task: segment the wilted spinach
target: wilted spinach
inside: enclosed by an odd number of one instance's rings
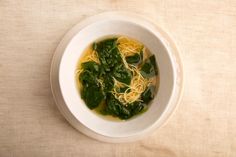
[[[94,109],[94,108],[98,107],[102,100],[104,100],[105,96],[100,86],[94,84],[92,85],[93,84],[83,87],[81,96],[83,100],[84,100],[86,104],[90,109]]]
[[[132,76],[131,72],[125,67],[120,54],[119,50],[117,46],[117,39],[115,38],[111,38],[113,39],[109,39],[96,43],[93,44],[93,47],[97,52],[99,59],[104,70],[113,76],[119,81],[128,84],[130,84]],[[111,72],[113,73],[110,73]]]
[[[141,53],[135,53],[135,54],[131,56],[127,56],[126,58],[126,62],[133,65],[140,65],[138,64],[142,63],[143,57],[143,51],[139,52]]]
[[[131,90],[129,87],[125,86],[126,87],[121,87],[116,89],[117,92],[120,93],[124,93],[127,89],[128,94]]]
[[[136,102],[134,102],[131,104],[129,104],[129,110],[131,111],[132,115],[133,116],[140,113],[144,110],[145,106],[146,107],[148,106],[142,102],[134,101]]]
[[[158,74],[156,62],[155,57],[153,54],[152,56],[151,56],[147,59],[146,60],[144,64],[142,65],[141,69],[141,73],[145,78],[149,78],[154,76]]]
[[[83,72],[80,74],[79,79],[81,83],[83,86],[81,92],[81,96],[84,100],[87,106],[91,109],[93,109],[97,107],[105,97],[105,95],[103,91],[102,90],[101,86],[97,80],[100,73],[100,69],[101,69],[100,65],[95,62],[91,61],[83,63],[82,64]]]
[[[107,107],[105,111],[105,114],[109,114],[120,118],[121,119],[128,119],[142,112],[147,106],[147,105],[141,102],[136,101],[126,106],[120,102],[111,94],[107,97]]]
[[[127,107],[125,106],[111,94],[109,94],[107,98],[107,104],[106,113],[111,115],[119,117],[121,119],[127,119],[131,117],[131,113]]]
[[[151,85],[150,87],[149,85],[141,95],[141,100],[142,98],[143,102],[148,104],[154,97],[154,95],[155,87]]]
[[[97,79],[96,75],[95,75],[91,72],[87,70],[85,70],[80,74],[79,79],[82,85],[86,87],[90,85],[98,85],[99,83],[97,80]]]
[[[96,50],[100,61],[106,72],[107,71],[111,71],[111,70],[116,64],[120,64],[122,63],[122,59],[119,52],[117,45],[117,39],[115,38],[111,39],[104,40],[100,42],[94,44],[94,49]]]
[[[123,64],[122,64],[115,66],[115,67],[112,74],[113,74],[114,77],[119,81],[128,85],[130,84],[132,77],[132,73],[126,68],[125,67]]]
[[[82,67],[83,69],[88,71],[94,74],[94,75],[98,76],[101,70],[101,66],[97,63],[93,61],[90,61],[82,63]]]
[[[105,96],[102,90],[100,85],[96,79],[96,78],[92,73],[88,71],[85,71],[80,74],[80,80],[83,86],[83,88],[81,90],[81,96],[82,98],[85,102],[87,106],[91,109],[96,108],[105,97]]]
[[[108,74],[107,76],[103,78],[104,88],[103,89],[105,93],[106,93],[112,90],[114,86],[114,81],[112,77],[110,77],[112,76]]]
[[[113,38],[94,43],[91,48],[97,52],[100,63],[92,61],[85,62],[81,64],[83,71],[79,76],[79,79],[82,85],[81,92],[81,96],[84,101],[89,108],[92,109],[97,108],[102,114],[111,115],[117,117],[121,119],[128,119],[146,110],[149,102],[154,98],[154,91],[155,87],[151,86],[147,87],[145,91],[141,95],[139,99],[142,101],[136,101],[132,103],[125,105],[120,102],[112,93],[114,86],[114,78],[118,81],[127,85],[122,87],[117,87],[116,91],[119,93],[130,92],[131,90],[128,86],[131,82],[133,76],[130,70],[126,68],[121,57],[119,50],[117,46],[117,38]],[[141,52],[125,58],[128,64],[130,64],[141,67],[141,73],[144,77],[149,78],[157,75],[157,70],[156,61],[154,55],[150,56],[143,64],[143,52]]]

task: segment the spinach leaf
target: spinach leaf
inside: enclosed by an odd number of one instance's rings
[[[105,99],[105,95],[103,91],[102,90],[101,86],[97,80],[98,77],[100,72],[100,65],[92,61],[87,62],[81,64],[84,71],[80,74],[79,79],[81,83],[83,86],[81,92],[81,96],[84,101],[89,108],[92,109],[96,108],[101,102],[101,101]]]
[[[144,103],[140,102],[137,101],[131,104],[129,104],[126,106],[125,106],[111,94],[107,96],[107,106],[104,112],[103,110],[103,113],[107,115],[108,114],[119,117],[121,119],[128,119],[135,115],[136,115],[140,113],[147,107]]]
[[[128,85],[131,83],[132,75],[131,71],[126,68],[125,67],[123,64],[119,64],[121,65],[117,65],[113,70],[113,76],[119,81]]]
[[[158,74],[156,62],[155,56],[153,55],[149,57],[142,66],[141,69],[141,73],[143,77],[148,78],[152,77]]]
[[[80,74],[79,79],[82,85],[86,87],[90,85],[98,85],[99,84],[97,80],[95,75],[89,71],[86,70],[84,71]]]
[[[122,61],[122,59],[119,51],[117,47],[117,39],[115,38],[111,38],[113,39],[109,39],[96,43],[96,47],[94,43],[94,48],[95,48],[98,54],[99,59],[104,70],[104,71],[109,72],[113,72],[109,74],[113,75],[118,81],[128,84],[130,84],[132,75],[130,71],[127,69],[125,67]]]
[[[125,58],[127,63],[134,65],[137,65],[141,63],[143,59],[143,51],[139,52],[141,53],[136,53],[133,55],[132,56],[128,56]]]
[[[109,94],[107,98],[107,104],[106,113],[111,115],[119,117],[121,119],[127,119],[131,117],[132,116],[130,112],[127,107],[126,107],[118,100],[111,94]]]
[[[104,100],[105,96],[101,89],[101,87],[96,85],[90,85],[88,86],[83,88],[81,93],[82,93],[81,95],[83,100],[84,100],[86,104],[90,109],[94,109],[94,108],[98,107],[102,100]]]
[[[116,90],[118,93],[124,93],[127,90],[128,93],[132,90],[129,87],[121,87],[121,88],[116,89]],[[128,88],[129,88],[129,89]],[[128,89],[128,90],[127,89]]]
[[[92,49],[95,50],[97,49],[97,43],[94,42],[92,46]]]
[[[99,64],[93,61],[90,61],[82,63],[82,67],[83,69],[88,71],[92,73],[97,76],[98,76],[101,70],[101,68]]]
[[[130,111],[131,111],[132,116],[133,116],[140,113],[146,106],[145,104],[141,102],[136,101],[131,104],[129,104],[129,107],[128,105]]]
[[[149,85],[141,95],[141,100],[142,98],[143,102],[148,104],[154,97],[155,88],[152,84],[150,87]]]
[[[97,51],[99,59],[102,65],[103,66],[105,71],[111,71],[111,70],[116,64],[121,63],[122,63],[122,59],[119,52],[117,45],[117,38],[111,38],[113,39],[108,39],[94,44],[93,48]]]
[[[103,89],[105,93],[108,92],[112,90],[114,86],[114,81],[112,77],[110,77],[112,76],[108,74],[107,76],[103,78],[104,82],[103,81],[104,85],[104,88]]]

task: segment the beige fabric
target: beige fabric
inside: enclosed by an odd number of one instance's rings
[[[43,0],[39,1],[25,0],[0,0],[0,157],[91,157],[102,157],[106,156],[127,157],[151,156],[168,157],[196,157],[200,156],[209,157],[236,157],[236,151],[236,43],[236,0],[175,0],[148,0],[144,1],[132,0],[107,0],[103,1],[93,0]],[[139,142],[127,144],[108,144],[95,141],[81,134],[69,125],[59,112],[54,103],[50,89],[49,78],[50,63],[56,46],[67,30],[82,19],[88,16],[108,10],[123,10],[136,12],[154,19],[156,23],[168,31],[177,43],[182,53],[186,76],[185,89],[183,100],[176,112],[165,126],[158,130],[151,136]]]

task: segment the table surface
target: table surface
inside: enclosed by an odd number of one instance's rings
[[[0,0],[0,116],[0,157],[65,157],[89,156],[96,157],[113,156],[120,157],[127,156],[134,157],[138,156],[181,157],[236,157],[236,93],[235,89],[236,83],[236,1],[232,0],[187,0],[148,0],[144,1],[132,0],[106,0],[102,1],[94,0],[65,0],[37,1],[25,0],[21,1],[7,0]],[[50,69],[50,63],[55,49],[64,34],[74,25],[86,17],[110,10],[119,10],[136,12],[153,19],[156,23],[167,31],[177,43],[182,55],[186,78],[183,99],[177,110],[167,124],[145,139],[137,142],[124,144],[111,144],[99,142],[89,138],[76,130],[65,120],[56,107],[50,89],[49,75]]]

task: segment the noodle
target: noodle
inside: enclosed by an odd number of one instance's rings
[[[89,49],[88,51],[88,55],[87,53],[85,57],[81,59],[81,63],[91,61],[93,61],[97,63],[100,63],[99,59],[95,50]]]
[[[118,47],[119,50],[125,57],[128,56],[134,55],[135,53],[139,52],[143,49],[143,45],[140,43],[134,40],[121,36],[123,37],[120,37],[117,39]]]
[[[135,55],[133,54],[139,53],[143,50],[144,57],[147,56],[144,46],[140,43],[134,40],[122,36],[117,39],[117,43],[119,51],[125,67],[131,71],[133,75],[130,85],[128,85],[124,83],[117,81],[113,76],[114,83],[114,87],[112,91],[111,92],[114,96],[117,99],[124,105],[126,106],[136,101],[142,101],[140,98],[141,94],[144,92],[148,85],[152,83],[152,80],[145,78],[141,75],[140,70],[139,68],[127,63],[125,57]],[[89,61],[93,61],[99,64],[100,64],[100,62],[97,54],[95,50],[93,50],[90,48],[83,58],[80,60],[80,64],[81,63]],[[77,77],[77,79],[83,70],[80,65],[79,66],[76,72]],[[116,90],[124,87],[128,87],[127,88],[124,93],[119,92]],[[98,81],[101,85],[103,89],[104,88],[104,84],[102,80],[98,79]]]
[[[112,91],[112,93],[115,97],[117,99],[125,105],[127,105],[136,101],[142,101],[138,98],[140,98],[141,93],[143,93],[148,85],[151,83],[148,79],[143,78],[143,77],[140,73],[138,69],[133,68],[134,74],[130,85],[128,85],[118,82],[120,81],[115,80],[115,87]],[[128,87],[124,93],[121,93],[116,90],[118,86],[118,88],[123,87]]]
[[[98,57],[96,51],[91,49],[92,48],[89,48],[86,54],[85,53],[85,57],[84,55],[80,60],[80,64],[77,69],[76,71],[76,75],[78,79],[79,77],[79,76],[83,71],[82,67],[81,66],[82,63],[90,61],[93,61],[99,64],[100,64],[99,58]]]

